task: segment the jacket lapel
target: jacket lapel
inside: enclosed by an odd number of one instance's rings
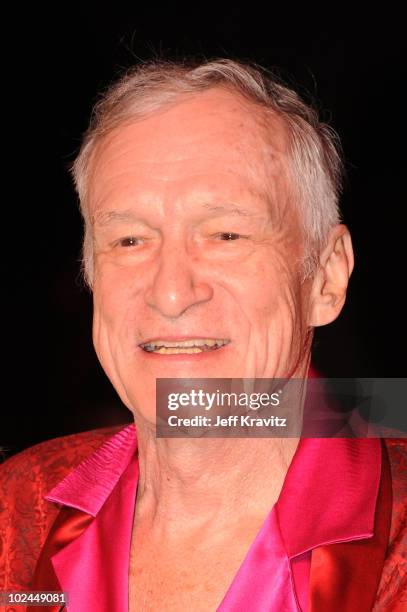
[[[71,507],[66,506],[61,509],[52,526],[46,540],[37,563],[31,587],[35,591],[61,591],[63,590],[54,569],[52,561],[52,557],[69,544],[76,538],[80,536],[94,519],[91,515]],[[50,612],[59,612],[65,609],[64,605],[59,604],[54,606],[31,606],[27,607],[27,611],[32,612],[42,610],[46,610]]]
[[[382,463],[382,445],[380,439],[330,438],[305,438],[300,440],[296,453],[289,467],[279,499],[276,503],[282,539],[290,561],[294,586],[301,591],[300,584],[304,584],[300,561],[307,552],[311,551],[310,579],[305,581],[309,588],[304,604],[308,600],[311,612],[328,612],[332,610],[355,611],[355,601],[365,600],[364,584],[372,580],[371,591],[378,585],[388,537],[391,485],[391,479],[386,454]],[[365,574],[356,557],[370,554],[373,549],[376,567],[373,571],[369,560],[365,558]],[[380,499],[387,511],[386,518],[376,507]],[[352,607],[345,607],[345,601],[352,601]],[[357,606],[358,612],[371,609]],[[340,604],[335,604],[335,597],[339,597]],[[356,594],[360,589],[364,592],[363,596]],[[383,480],[381,479],[382,465],[384,474]],[[375,515],[381,518],[375,523]],[[378,496],[381,480],[383,485]]]
[[[374,534],[371,538],[339,543],[318,547],[312,551],[310,579],[310,589],[309,612],[326,612],[332,610],[340,610],[344,612],[352,612],[356,609],[360,612],[371,612],[374,605],[386,554],[390,529],[392,506],[392,489],[390,465],[385,445],[382,441],[382,464],[380,486],[376,508]]]
[[[131,538],[138,478],[137,445],[134,424],[122,430],[86,459],[45,497],[49,500],[64,504],[47,538],[34,575],[33,590],[55,590],[67,592],[68,609],[77,612],[87,612],[93,609],[122,612],[128,609],[128,573]],[[55,606],[54,611],[59,611],[61,607]],[[31,610],[41,610],[38,606]]]

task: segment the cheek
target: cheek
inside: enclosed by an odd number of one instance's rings
[[[255,313],[257,319],[265,322],[269,320],[295,316],[298,308],[298,299],[300,295],[297,289],[298,281],[288,267],[276,261],[274,265],[264,264],[257,267],[255,275],[251,274],[242,284],[243,291],[242,296],[243,300],[252,305],[251,311]]]
[[[105,275],[99,277],[95,280],[93,296],[94,305],[93,326],[93,339],[97,352],[104,352],[109,349],[114,349],[118,342],[121,335],[121,331],[125,328],[129,315],[134,309],[131,308],[132,299],[128,284],[124,283],[118,282],[119,279],[113,279]]]
[[[270,266],[264,265],[259,268],[259,273],[245,286],[250,288],[242,296],[248,318],[250,319],[251,335],[259,351],[272,352],[279,354],[296,350],[297,340],[301,342],[303,322],[302,317],[302,302],[299,278],[286,266]]]

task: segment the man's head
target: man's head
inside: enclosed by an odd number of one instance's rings
[[[100,103],[73,170],[86,224],[84,251],[85,274],[94,291],[94,343],[102,365],[126,406],[148,419],[152,413],[156,377],[278,377],[306,375],[313,327],[333,321],[342,307],[353,263],[351,242],[346,227],[339,224],[337,201],[340,189],[341,163],[334,135],[295,94],[256,69],[226,59],[193,67],[163,63],[142,66],[115,85]],[[226,341],[220,348],[179,354],[158,347],[187,337],[192,344],[201,344],[203,339]]]

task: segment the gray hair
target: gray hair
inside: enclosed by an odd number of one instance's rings
[[[199,93],[217,86],[223,86],[240,95],[264,112],[281,118],[288,131],[288,149],[291,173],[304,239],[304,252],[301,264],[303,281],[312,275],[318,266],[319,254],[326,243],[330,229],[341,221],[338,202],[342,187],[344,169],[341,146],[338,135],[329,125],[320,121],[317,110],[304,102],[296,92],[282,83],[281,79],[270,71],[254,63],[225,59],[200,62],[192,60],[175,61],[156,59],[138,65],[130,69],[103,93],[94,107],[89,127],[84,136],[81,148],[71,170],[79,198],[81,211],[85,224],[85,231],[82,252],[82,269],[86,283],[91,289],[93,282],[93,242],[92,227],[87,200],[87,190],[91,164],[97,144],[115,128],[144,118],[168,105],[176,104],[180,96]]]

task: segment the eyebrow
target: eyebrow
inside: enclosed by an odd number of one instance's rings
[[[120,211],[114,210],[109,211],[102,211],[96,212],[93,216],[92,220],[93,224],[101,227],[106,226],[113,223],[122,222],[133,222],[138,220],[136,216],[133,212],[129,210]]]
[[[205,204],[201,207],[211,212],[216,214],[215,215],[229,214],[247,217],[251,217],[258,216],[258,213],[255,211],[246,209],[232,203],[224,205],[217,205]]]
[[[95,226],[105,227],[111,224],[123,222],[131,222],[140,221],[141,219],[130,210],[119,211],[115,210],[108,211],[102,211],[96,212],[93,216],[92,221]],[[233,203],[229,203],[224,205],[216,205],[205,203],[201,207],[214,215],[212,216],[219,216],[227,214],[251,218],[259,216],[259,212],[243,208]]]

